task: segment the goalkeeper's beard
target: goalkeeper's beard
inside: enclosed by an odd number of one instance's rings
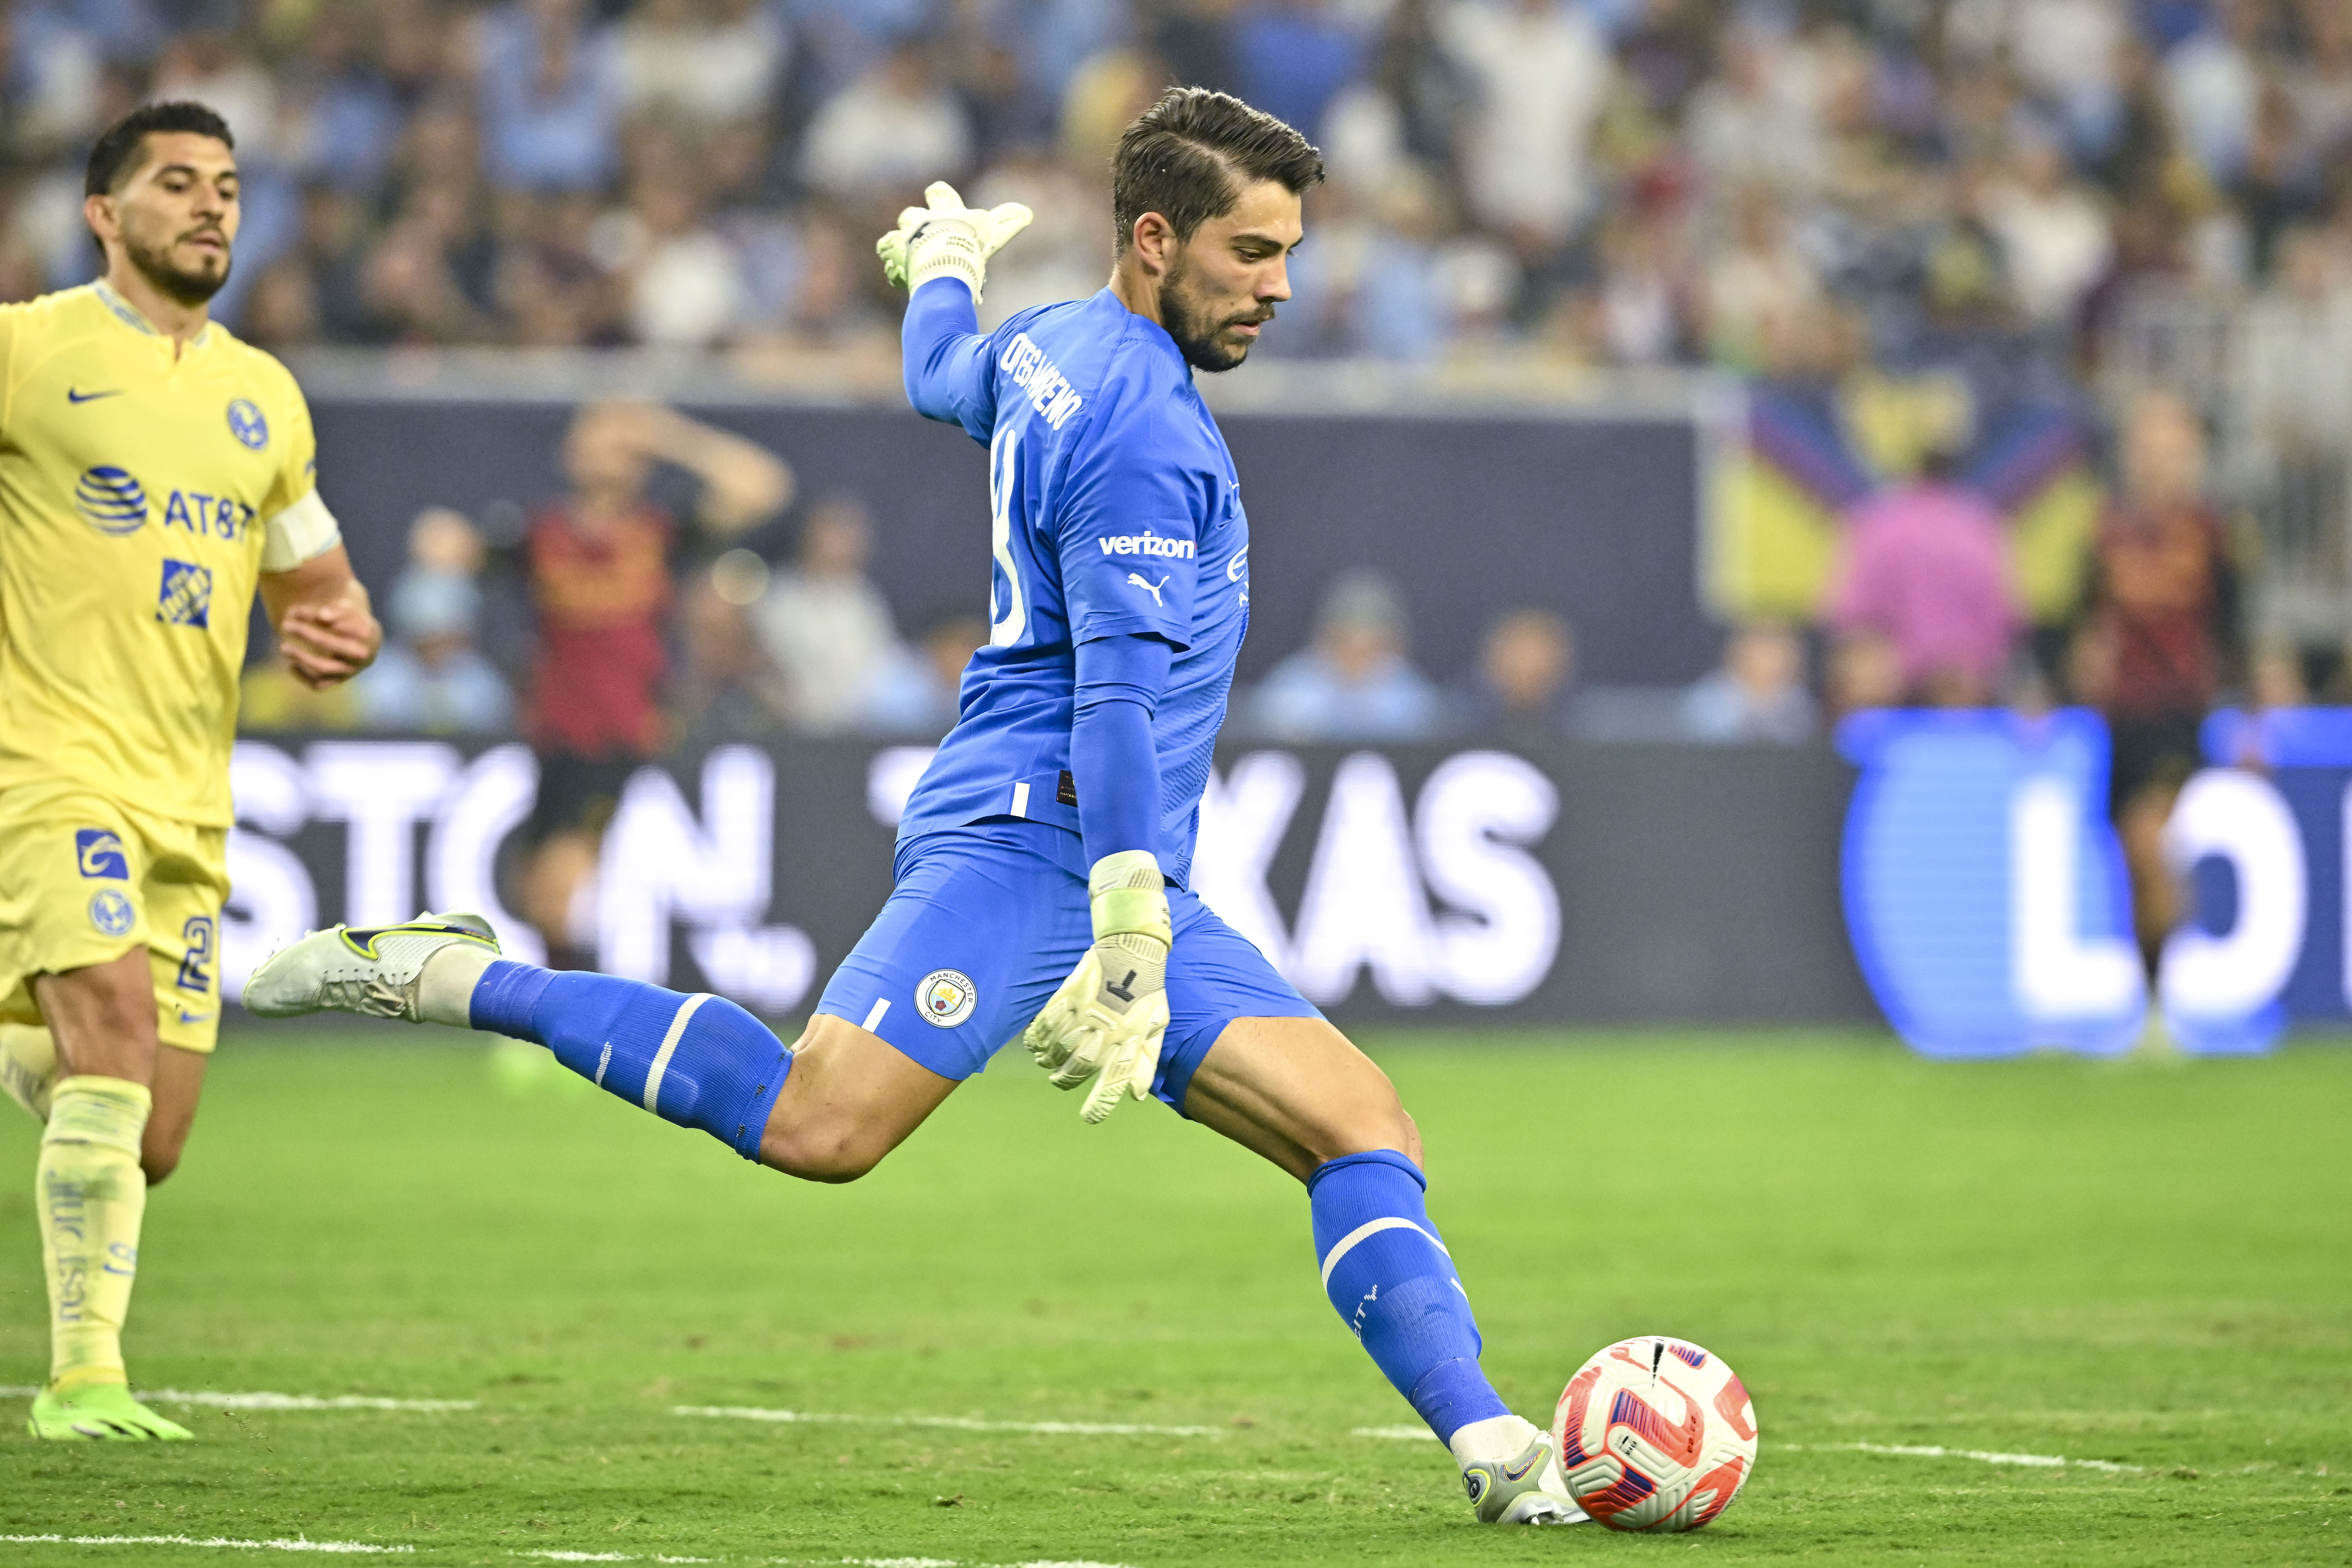
[[[1192,269],[1179,257],[1170,267],[1160,293],[1160,321],[1191,366],[1216,374],[1238,367],[1247,357],[1253,340],[1244,340],[1236,346],[1227,346],[1220,335],[1232,325],[1269,321],[1276,313],[1271,306],[1214,320],[1203,303],[1189,296]]]

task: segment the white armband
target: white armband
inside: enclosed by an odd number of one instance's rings
[[[340,527],[315,488],[310,493],[265,521],[266,538],[260,570],[269,573],[286,572],[330,550],[341,542]]]

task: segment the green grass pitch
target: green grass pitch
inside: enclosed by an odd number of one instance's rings
[[[1617,1561],[2263,1564],[2352,1563],[2352,1049],[2311,1044],[2248,1062],[1926,1064],[1879,1037],[1756,1034],[1373,1038],[1427,1137],[1433,1205],[1481,1313],[1489,1367],[1505,1395],[1540,1421],[1573,1366],[1615,1337],[1672,1331],[1725,1354],[1753,1391],[1765,1443],[1756,1479],[1717,1527],[1668,1539],[1477,1528],[1436,1445],[1356,1434],[1412,1420],[1318,1295],[1301,1194],[1276,1172],[1154,1107],[1129,1106],[1099,1130],[1010,1058],[964,1090],[874,1176],[845,1189],[794,1184],[586,1089],[501,1084],[482,1041],[391,1026],[331,1036],[247,1033],[224,1047],[184,1171],[152,1198],[130,1352],[144,1388],[475,1401],[458,1412],[170,1408],[203,1439],[175,1447],[47,1447],[0,1431],[0,1536],[175,1536],[413,1547],[395,1563],[521,1565],[584,1552],[638,1561],[1433,1564]],[[0,1384],[37,1382],[47,1363],[30,1188],[36,1128],[1,1109]],[[861,1422],[778,1424],[677,1414],[681,1405],[1210,1429],[1107,1436]],[[289,1561],[213,1546],[47,1544],[0,1541],[5,1563]],[[1868,1446],[2088,1458],[2135,1468],[2053,1468],[1874,1451]]]

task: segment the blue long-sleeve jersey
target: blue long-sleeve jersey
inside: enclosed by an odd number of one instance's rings
[[[1230,455],[1175,343],[1158,324],[1131,311],[1111,292],[1020,313],[989,335],[977,332],[970,292],[950,279],[918,290],[903,329],[908,398],[925,416],[958,424],[989,449],[992,531],[991,642],[976,653],[961,679],[958,721],[907,805],[900,840],[992,816],[1028,817],[1079,834],[1081,791],[1157,792],[1141,830],[1156,843],[1091,843],[1104,813],[1087,805],[1087,852],[1150,847],[1173,882],[1186,879],[1196,839],[1199,805],[1248,617],[1247,525]],[[1150,762],[1115,763],[1126,748],[1108,731],[1074,772],[1071,734],[1079,711],[1079,647],[1088,644],[1089,695],[1109,689],[1104,707],[1148,710]],[[1155,638],[1174,651],[1156,700],[1145,702],[1151,661],[1118,654],[1110,639]]]

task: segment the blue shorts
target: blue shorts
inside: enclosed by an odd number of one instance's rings
[[[960,1081],[980,1071],[997,1050],[1016,1040],[1092,942],[1088,894],[1076,837],[1048,825],[1004,820],[924,835],[899,847],[894,890],[871,927],[833,975],[814,1010],[864,1026],[931,1072]],[[1189,889],[1168,889],[1174,934],[1166,984],[1171,1016],[1153,1086],[1157,1097],[1180,1112],[1193,1073],[1229,1022],[1245,1016],[1320,1017],[1252,942],[1233,931]]]

